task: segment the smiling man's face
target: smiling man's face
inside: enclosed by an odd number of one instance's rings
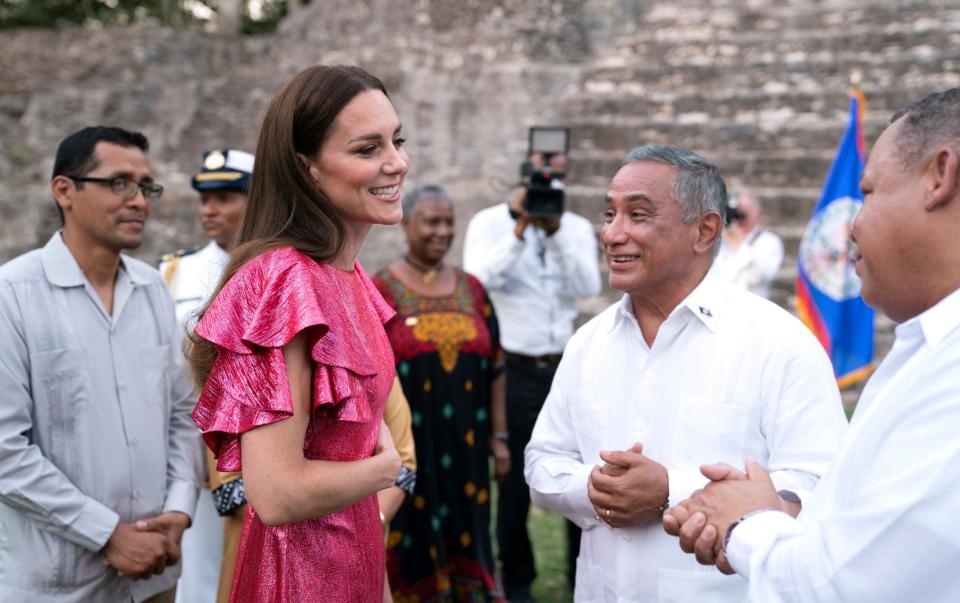
[[[110,186],[99,182],[77,182],[68,190],[63,207],[65,217],[65,228],[78,236],[76,240],[117,251],[136,248],[141,244],[144,227],[151,210],[150,203],[139,189],[131,199],[125,199],[112,191]],[[144,152],[136,146],[124,146],[102,141],[95,144],[94,153],[97,167],[84,176],[90,178],[100,178],[107,179],[122,178],[138,183],[153,183],[153,178],[149,163]]]

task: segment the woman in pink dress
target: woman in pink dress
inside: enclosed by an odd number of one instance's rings
[[[274,97],[263,120],[242,231],[218,293],[203,311],[194,333],[191,363],[203,390],[193,414],[222,471],[242,470],[249,503],[230,595],[230,601],[323,602],[374,602],[383,601],[384,549],[376,492],[393,485],[401,465],[382,417],[384,403],[394,379],[394,359],[382,325],[393,315],[355,258],[372,224],[395,224],[401,217],[399,190],[409,166],[396,113],[380,80],[357,68],[316,66],[301,72]]]

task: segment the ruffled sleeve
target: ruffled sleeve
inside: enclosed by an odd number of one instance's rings
[[[350,305],[348,292],[338,291],[344,285],[331,267],[320,265],[307,256],[290,248],[269,251],[248,262],[225,285],[196,327],[196,334],[216,345],[218,354],[193,414],[207,444],[218,459],[217,470],[240,471],[239,434],[293,416],[293,406],[283,355],[283,347],[301,331],[308,330],[312,358],[315,362],[312,408],[330,404],[338,420],[367,421],[373,417],[365,396],[365,381],[376,374],[376,365],[356,338],[363,325],[353,325],[344,307]],[[383,303],[375,289],[376,299]]]
[[[283,347],[299,332],[311,326],[321,327],[317,337],[325,334],[328,327],[321,301],[311,285],[323,276],[317,273],[321,267],[308,257],[290,248],[282,248],[261,255],[246,264],[228,281],[196,327],[196,333],[221,348],[239,354],[255,353],[257,347],[272,348]]]
[[[203,433],[204,441],[217,458],[217,471],[241,471],[239,435],[256,427],[278,421],[293,416],[293,405],[281,347],[247,354],[239,354],[226,349],[220,349],[212,370],[193,412],[193,418]]]

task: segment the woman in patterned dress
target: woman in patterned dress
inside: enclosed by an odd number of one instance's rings
[[[399,189],[409,166],[397,116],[380,80],[357,68],[315,66],[301,72],[278,93],[267,110],[258,140],[257,159],[240,237],[217,293],[201,314],[193,339],[191,364],[203,390],[193,416],[218,459],[219,471],[242,470],[248,504],[229,600],[286,602],[321,601],[372,603],[384,600],[384,551],[376,492],[393,485],[401,463],[382,418],[384,403],[394,379],[394,361],[383,325],[393,315],[355,258],[372,224],[395,224],[401,217]]]
[[[495,458],[495,474],[498,479],[510,469],[510,458],[506,443],[505,387],[496,317],[485,290],[476,278],[442,262],[454,236],[454,209],[448,194],[437,186],[418,187],[405,196],[403,225],[408,244],[408,255],[374,275],[374,282],[397,314],[386,326],[397,362],[397,372],[411,407],[418,468],[418,475],[413,501],[401,508],[389,527],[387,560],[389,579],[395,603],[438,601],[503,601],[503,596],[492,555],[490,524],[490,454]]]

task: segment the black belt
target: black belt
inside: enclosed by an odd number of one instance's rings
[[[541,356],[529,356],[505,351],[504,354],[508,362],[519,364],[532,365],[541,368],[558,365],[562,357],[562,353],[539,355]]]

